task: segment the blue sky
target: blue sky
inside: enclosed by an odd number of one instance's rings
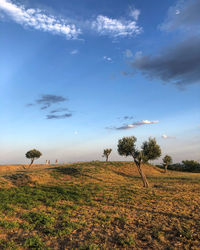
[[[0,110],[1,164],[18,163],[26,163],[25,154],[29,149],[37,148],[44,154],[38,163],[49,159],[53,162],[57,159],[62,162],[89,160],[103,160],[101,156],[104,148],[112,148],[111,160],[125,160],[117,154],[117,142],[121,137],[134,135],[138,138],[137,147],[151,136],[156,138],[162,149],[163,155],[170,154],[176,162],[186,159],[200,160],[200,100],[200,4],[199,0],[176,1],[168,0],[164,1],[156,0],[147,1],[143,0],[104,0],[100,1],[92,0],[59,0],[55,1],[35,0],[0,0],[0,95],[1,101]]]

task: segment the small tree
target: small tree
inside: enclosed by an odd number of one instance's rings
[[[163,164],[165,168],[165,174],[167,171],[168,165],[172,164],[172,160],[171,156],[167,155],[165,155],[165,157],[161,160],[163,160]]]
[[[26,158],[31,159],[31,163],[30,163],[29,167],[33,164],[34,160],[40,158],[42,155],[43,154],[39,151],[35,149],[29,151],[25,154],[26,156]]]
[[[118,153],[123,156],[132,156],[136,165],[138,169],[138,171],[142,179],[144,187],[149,187],[149,184],[145,175],[142,170],[141,165],[142,163],[146,163],[150,160],[154,160],[161,156],[161,150],[159,145],[156,142],[155,138],[149,138],[149,140],[144,142],[141,148],[141,150],[137,150],[135,144],[137,140],[136,137],[132,136],[133,137],[124,137],[118,141]]]
[[[103,157],[106,157],[106,161],[108,161],[108,158],[112,151],[112,149],[104,149],[103,154],[102,158]]]

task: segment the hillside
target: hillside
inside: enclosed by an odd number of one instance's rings
[[[74,248],[83,249],[115,248],[122,249],[140,248],[145,249],[166,249],[170,248],[181,249],[198,249],[200,245],[200,215],[199,211],[200,203],[200,174],[184,173],[170,171],[166,174],[154,166],[144,165],[143,168],[149,180],[151,188],[147,189],[143,188],[136,168],[132,162],[91,162],[55,166],[35,165],[30,168],[26,166],[0,166],[0,249],[70,249]]]
[[[8,175],[7,181],[7,185],[12,186],[12,182],[9,177],[15,174],[22,174],[28,176],[39,184],[50,184],[56,181],[54,177],[55,173],[62,173],[64,174],[60,180],[61,183],[63,178],[64,182],[66,179],[76,181],[78,176],[80,177],[78,181],[91,182],[100,182],[115,183],[123,181],[126,177],[128,178],[135,177],[139,177],[138,171],[135,165],[131,162],[109,162],[111,163],[100,162],[96,162],[84,163],[80,163],[70,164],[62,166],[49,165],[34,165],[30,167],[30,169],[28,165],[4,165],[0,166],[0,177]],[[143,165],[143,169],[147,176],[159,176],[162,174],[162,170],[153,166]]]

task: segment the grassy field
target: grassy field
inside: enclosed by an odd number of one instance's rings
[[[200,174],[185,173],[170,171],[166,174],[152,166],[143,166],[151,186],[148,190],[143,187],[135,166],[129,162],[91,162],[71,164],[62,166],[48,166],[37,165],[26,169],[22,166],[0,166],[0,249],[100,249],[191,249],[200,249]]]

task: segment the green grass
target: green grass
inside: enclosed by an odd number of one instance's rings
[[[12,205],[26,209],[30,209],[36,207],[40,205],[52,206],[58,201],[64,200],[73,201],[77,202],[81,200],[88,201],[92,194],[91,189],[91,185],[81,186],[77,185],[75,186],[65,186],[67,187],[59,186],[36,186],[32,187],[28,186],[23,186],[18,188],[2,189],[0,191],[0,210],[5,212],[9,211],[13,211]],[[97,188],[94,190],[98,190],[98,186]]]
[[[37,236],[32,236],[26,239],[23,245],[26,249],[29,248],[27,249],[32,249],[43,250],[48,249],[45,245],[45,244],[40,237],[36,235]]]
[[[122,162],[91,162],[74,164],[67,166],[52,167],[48,169],[37,169],[25,174],[31,176],[30,178],[14,173],[6,176],[6,180],[10,180],[12,184],[8,189],[3,184],[0,189],[0,249],[118,249],[200,249],[200,216],[199,212],[200,202],[199,198],[200,192],[200,174],[173,173],[152,175],[148,177],[151,187],[147,189],[143,188],[140,178],[134,175],[133,166]],[[36,181],[32,181],[32,176],[48,176],[48,182],[42,184]],[[25,179],[28,182],[21,181]]]

